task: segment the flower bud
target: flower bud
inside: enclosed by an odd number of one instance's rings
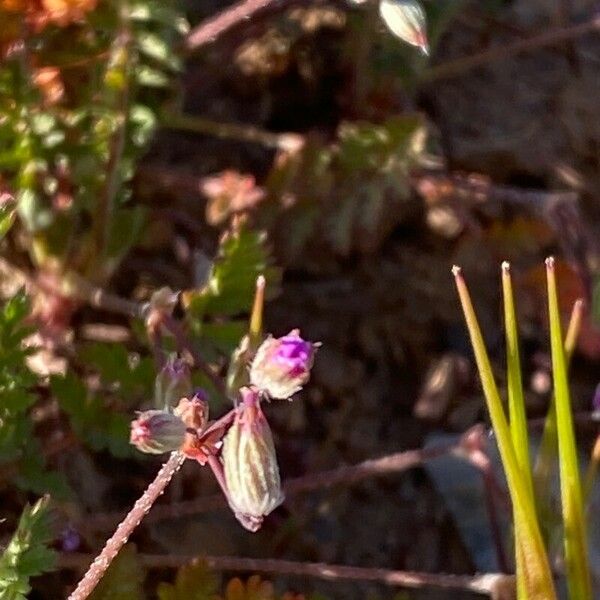
[[[143,452],[153,454],[159,454],[179,450],[185,440],[186,427],[181,418],[167,411],[149,410],[138,414],[138,418],[131,423],[130,442]]]
[[[202,465],[206,463],[208,456],[216,453],[218,449],[219,439],[202,439],[202,434],[208,425],[209,410],[208,397],[202,389],[196,391],[192,398],[182,398],[173,413],[180,418],[184,423],[186,427],[186,433],[184,442],[180,449],[185,455],[188,458],[196,460]]]
[[[420,3],[416,0],[380,0],[379,9],[380,15],[391,32],[399,38],[407,43],[420,48],[424,55],[429,55],[429,50],[426,26],[426,15]]]
[[[264,518],[283,502],[284,496],[282,491],[278,466],[271,431],[260,405],[257,392],[248,388],[241,388],[243,401],[237,410],[234,421],[224,438],[222,456],[229,503],[236,516],[245,528],[251,531],[258,531]]]
[[[157,376],[155,382],[155,407],[162,409],[171,409],[176,406],[181,398],[192,396],[192,385],[190,368],[187,362],[182,359],[175,357],[170,357]]]
[[[314,360],[315,345],[302,339],[297,329],[280,338],[268,337],[258,349],[251,366],[250,375],[250,382],[260,390],[267,393],[271,398],[280,399],[287,399],[297,392],[307,383]]]

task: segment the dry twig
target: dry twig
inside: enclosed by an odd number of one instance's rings
[[[339,485],[350,485],[369,478],[394,473],[398,473],[420,465],[426,462],[455,451],[460,445],[452,443],[435,447],[394,453],[380,458],[367,460],[355,465],[345,466],[334,469],[287,480],[283,486],[287,498],[305,492],[326,489]],[[222,494],[216,494],[189,501],[156,506],[145,522],[153,522],[197,514],[208,511],[227,507],[226,500]],[[111,527],[122,517],[122,513],[109,513],[89,517],[86,523],[88,527],[99,529],[106,527]]]
[[[496,600],[512,600],[514,596],[514,577],[509,575],[494,573],[473,576],[463,575],[435,574],[375,568],[371,568],[269,559],[257,559],[226,556],[208,556],[199,558],[211,568],[221,570],[260,572],[291,576],[308,577],[337,581],[371,581],[394,587],[421,588],[426,587],[435,587],[447,590],[457,590],[473,592],[490,596]],[[162,555],[139,554],[138,559],[147,568],[177,568],[199,559],[194,557],[172,554]],[[79,568],[90,560],[87,554],[65,554],[60,557],[59,565],[63,568]]]
[[[580,24],[557,28],[508,44],[495,47],[473,55],[462,57],[436,65],[423,74],[423,80],[427,82],[455,77],[474,68],[509,58],[530,51],[549,46],[553,46],[600,30],[600,16],[596,16],[590,20]]]

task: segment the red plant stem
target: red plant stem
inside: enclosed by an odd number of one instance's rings
[[[178,568],[196,560],[202,561],[210,568],[221,570],[260,572],[291,576],[308,577],[337,581],[372,581],[395,587],[421,588],[426,587],[435,587],[449,590],[453,589],[489,595],[500,600],[511,598],[511,593],[514,589],[514,577],[502,574],[491,573],[476,576],[422,573],[418,572],[336,565],[322,563],[300,562],[284,560],[243,558],[228,556],[208,556],[199,558],[172,554],[166,555],[139,554],[138,558],[144,567],[151,568]],[[59,564],[62,568],[78,568],[88,555],[65,554],[60,557]]]
[[[185,41],[185,49],[191,51],[212,42],[221,34],[228,29],[257,12],[265,8],[274,2],[274,0],[244,0],[214,16],[203,21],[189,33]]]
[[[136,502],[123,521],[119,524],[111,538],[107,542],[99,555],[94,560],[74,591],[67,600],[85,600],[93,591],[113,560],[157,499],[162,494],[174,475],[178,471],[186,458],[180,452],[174,452],[160,470],[154,480]]]
[[[457,450],[458,444],[448,444],[424,449],[411,450],[388,455],[380,458],[367,460],[360,463],[287,480],[284,485],[284,491],[287,498],[300,493],[330,488],[336,485],[350,485],[372,477],[401,472],[420,465],[427,461],[437,458]],[[181,502],[174,504],[156,506],[146,522],[152,522],[202,513],[226,507],[226,500],[221,493],[193,500]],[[99,528],[109,527],[122,516],[109,513],[90,517],[87,523],[89,527]],[[229,412],[225,417],[231,417]]]

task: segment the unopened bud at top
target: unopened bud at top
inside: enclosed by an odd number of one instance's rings
[[[265,516],[272,512],[284,500],[274,445],[270,428],[260,405],[257,391],[249,388],[241,388],[242,402],[236,410],[235,418],[223,441],[222,457],[229,504],[240,522],[247,530],[254,531],[259,529]]]
[[[314,360],[315,346],[312,342],[306,341],[300,337],[300,333],[298,329],[291,331],[288,335],[278,338],[268,337],[258,349],[251,366],[250,373],[250,380],[251,384],[275,399],[287,399],[297,392],[307,383]]]
[[[178,404],[180,399],[184,397],[190,397],[192,394],[192,385],[190,368],[188,363],[182,359],[174,356],[168,359],[166,363],[157,376],[155,382],[155,407],[162,409],[172,409]]]
[[[411,45],[419,47],[425,55],[429,55],[429,49],[426,26],[426,17],[425,12],[420,3],[416,0],[380,0],[379,9],[380,15],[391,32],[404,41]]]
[[[136,420],[131,423],[130,443],[134,445],[141,451],[145,453],[158,454],[179,450],[185,441],[186,427],[181,418],[170,412],[158,410],[149,410],[139,414]]]

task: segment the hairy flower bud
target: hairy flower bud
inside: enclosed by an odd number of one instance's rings
[[[159,454],[179,450],[185,440],[186,427],[181,418],[167,411],[155,410],[150,410],[138,414],[138,418],[131,423],[130,442],[143,452],[153,454]]]
[[[416,0],[380,0],[379,9],[380,14],[390,31],[402,40],[414,46],[418,46],[425,55],[429,54],[429,50],[426,26],[426,15],[420,3]]]
[[[192,385],[190,368],[187,362],[182,359],[175,357],[170,357],[157,376],[155,382],[155,407],[162,409],[171,409],[176,406],[181,398],[192,396]]]
[[[181,451],[185,454],[187,458],[196,460],[202,465],[206,464],[209,455],[216,454],[220,446],[220,437],[223,433],[219,431],[215,432],[217,436],[204,437],[203,433],[208,424],[209,411],[208,396],[204,390],[198,389],[192,398],[182,398],[173,413],[182,419],[186,427],[185,441],[181,447]]]
[[[251,531],[258,531],[264,518],[283,502],[284,496],[282,490],[277,460],[270,427],[260,407],[257,391],[248,388],[242,388],[243,403],[238,407],[235,418],[223,441],[222,456],[229,503],[236,516],[245,528]]]
[[[258,349],[251,366],[250,373],[250,380],[252,384],[272,398],[279,399],[287,399],[297,392],[307,383],[314,360],[315,345],[302,339],[298,329],[291,331],[288,335],[278,338],[268,337]]]

